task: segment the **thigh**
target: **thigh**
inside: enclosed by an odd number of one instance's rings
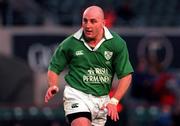
[[[83,99],[87,99],[87,98],[86,94],[84,94],[81,92],[68,86],[66,86],[64,92],[64,96],[63,98],[64,102],[64,106],[65,114],[66,116],[70,114],[82,112],[90,112],[90,111],[87,104]]]
[[[71,126],[91,126],[91,113],[89,112],[78,112],[80,113],[76,113],[70,114],[66,116],[69,124],[71,124]]]
[[[91,118],[87,117],[86,115],[81,117],[83,117],[87,118],[83,120],[89,119],[86,121],[90,121],[89,120],[92,122],[93,126],[104,126],[104,125],[106,121],[106,117],[107,113],[105,113],[101,110],[100,110],[103,105],[109,101],[109,95],[100,97],[93,96],[89,94],[86,94],[82,92],[68,86],[66,86],[64,91],[64,95],[63,100],[64,98],[64,106],[65,114],[68,118],[68,121],[69,119],[71,123],[73,119],[73,122],[76,118],[78,120],[74,122],[79,122],[83,121],[76,115],[78,113],[89,113],[91,116]],[[72,116],[73,118],[71,118],[69,117],[72,117],[68,115],[74,115],[74,114],[77,116]]]
[[[81,117],[79,118],[78,118],[74,120],[73,121],[71,124],[71,126],[92,126],[91,123],[91,121],[86,118],[82,117]]]

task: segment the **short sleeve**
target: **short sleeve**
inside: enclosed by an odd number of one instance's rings
[[[117,75],[118,79],[122,78],[122,77],[127,75],[133,72],[133,69],[129,59],[129,56],[127,46],[124,40],[120,41],[121,46],[120,47],[118,50],[117,52],[116,50],[116,55],[114,61],[113,65],[114,64],[115,71]]]
[[[61,43],[55,51],[50,61],[50,63],[48,69],[58,74],[60,74],[60,72],[62,72],[66,66],[67,64],[67,60],[68,62],[67,58],[66,54],[67,54],[65,50],[65,48],[63,48],[63,43]]]

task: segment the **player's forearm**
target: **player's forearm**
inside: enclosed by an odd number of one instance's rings
[[[120,101],[128,89],[131,83],[132,77],[132,75],[130,74],[122,78],[118,81],[118,86],[114,94],[113,98],[118,99],[116,100]]]
[[[50,70],[48,70],[47,77],[48,75],[47,79],[48,77],[48,86],[49,86],[46,93],[45,97],[45,101],[46,103],[59,91],[58,84],[58,74],[57,74],[54,72]]]
[[[47,74],[48,78],[48,86],[50,87],[54,86],[58,86],[58,81],[59,75],[54,72],[50,70],[49,69]]]

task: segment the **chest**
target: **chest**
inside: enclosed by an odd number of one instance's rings
[[[70,55],[71,53],[71,60],[73,63],[84,64],[100,65],[101,64],[107,65],[111,65],[113,60],[114,55],[115,55],[113,50],[110,46],[104,45],[103,44],[96,50],[90,50],[83,45],[76,46],[72,49]]]

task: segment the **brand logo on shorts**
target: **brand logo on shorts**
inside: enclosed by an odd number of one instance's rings
[[[76,108],[79,107],[78,104],[79,103],[75,103],[71,105],[72,108]]]
[[[110,51],[106,51],[105,50],[104,55],[106,59],[106,60],[110,60],[113,54],[114,53]]]

